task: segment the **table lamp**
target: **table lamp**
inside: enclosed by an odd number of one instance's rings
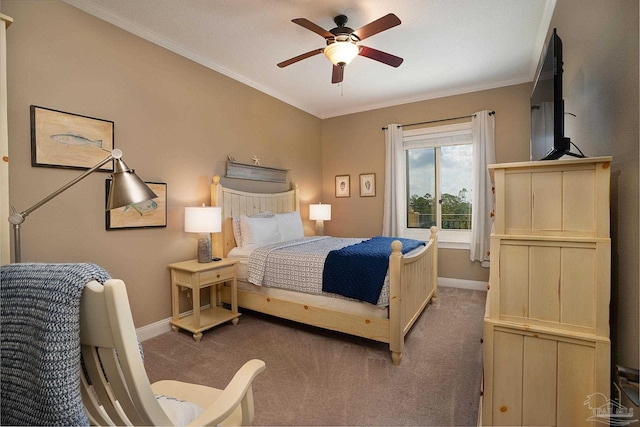
[[[319,203],[320,204],[311,204],[309,207],[309,220],[316,220],[316,234],[322,236],[320,235],[324,235],[324,220],[331,220],[331,205]]]
[[[189,232],[198,233],[198,263],[207,263],[212,262],[211,233],[217,232],[221,232],[221,208],[217,207],[207,207],[203,205],[202,207],[185,207],[185,232]]]

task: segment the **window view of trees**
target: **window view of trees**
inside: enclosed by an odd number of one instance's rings
[[[471,229],[471,201],[467,200],[468,192],[467,188],[462,188],[456,196],[446,193],[442,194],[441,205],[442,229],[446,229],[467,230]],[[409,202],[410,227],[415,228],[428,228],[436,225],[436,212],[435,199],[433,195],[428,193],[422,196],[411,195]]]
[[[472,222],[472,206],[474,198],[473,165],[473,145],[471,127],[471,122],[404,131],[403,142],[405,154],[404,170],[406,179],[405,207],[406,235],[415,238],[424,238],[430,227],[435,226],[440,230],[439,241],[450,243],[464,243],[470,241]]]

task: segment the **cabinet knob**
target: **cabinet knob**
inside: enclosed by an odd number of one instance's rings
[[[221,275],[220,272],[218,272],[216,277],[219,278],[220,278]]]

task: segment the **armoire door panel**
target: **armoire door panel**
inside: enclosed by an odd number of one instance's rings
[[[536,173],[531,175],[532,202],[531,225],[531,230],[552,230],[557,231],[562,230],[562,212],[563,198],[561,182],[562,176],[562,172],[546,172],[542,173]]]
[[[595,234],[595,210],[596,206],[595,195],[595,175],[594,170],[577,170],[563,172],[562,190],[563,194],[563,208],[562,212],[563,224],[562,228],[565,230],[578,231],[583,231],[589,234]]]
[[[532,426],[536,425],[555,425],[556,421],[557,353],[558,341],[529,336],[524,336],[523,376],[523,405],[522,425]]]
[[[501,315],[515,316],[520,317],[528,317],[529,313],[528,306],[528,298],[529,250],[527,246],[519,245],[503,245],[500,250],[500,301]]]
[[[530,174],[524,174],[516,173],[506,175],[505,190],[505,205],[504,209],[505,221],[505,227],[507,231],[513,229],[517,229],[531,230],[531,178]]]
[[[493,362],[494,366],[500,369],[494,369],[493,388],[493,404],[492,413],[493,425],[498,426],[520,425],[522,420],[522,373],[523,339],[522,335],[496,331],[494,337]]]
[[[529,252],[530,257],[529,288],[529,317],[536,319],[554,322],[560,322],[560,291],[561,251],[559,247],[531,246]]]
[[[557,398],[558,414],[557,418],[558,426],[593,426],[593,422],[587,420],[593,413],[588,404],[584,404],[596,390],[594,378],[595,366],[595,351],[594,347],[564,342],[558,342],[558,394]],[[605,405],[607,396],[603,394],[601,403]],[[597,402],[598,396],[594,396]]]
[[[570,248],[566,247],[562,249],[561,302],[561,314],[560,319],[561,323],[595,328],[596,282],[595,250],[587,248]]]

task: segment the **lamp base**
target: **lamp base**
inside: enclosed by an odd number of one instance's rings
[[[316,235],[321,236],[325,235],[324,234],[324,220],[316,220]]]
[[[198,263],[208,263],[212,262],[211,237],[210,233],[198,233]]]

